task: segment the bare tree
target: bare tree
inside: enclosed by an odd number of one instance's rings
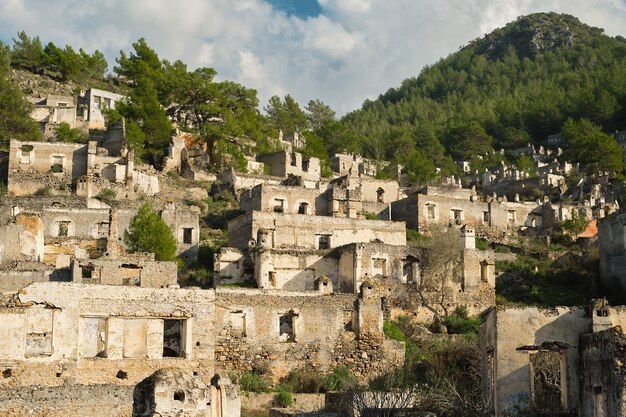
[[[421,393],[418,385],[409,382],[407,372],[402,368],[397,368],[379,376],[373,379],[366,385],[355,385],[345,391],[339,405],[342,415],[350,417],[401,417],[409,410],[413,410]]]
[[[463,248],[459,230],[453,227],[448,227],[434,232],[430,241],[426,248],[425,255],[422,262],[422,270],[421,279],[418,283],[417,290],[423,306],[433,313],[436,319],[441,319],[442,313],[444,320],[449,314],[447,305],[452,296],[453,289],[450,285],[456,280],[455,271],[460,262]]]

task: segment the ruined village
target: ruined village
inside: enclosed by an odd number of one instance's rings
[[[41,91],[31,75],[18,79],[31,104],[29,117],[36,123],[42,138],[11,138],[0,167],[6,187],[0,201],[0,416],[201,416],[210,417],[451,416],[462,410],[476,416],[562,416],[605,417],[626,415],[625,354],[626,296],[626,220],[623,180],[615,181],[615,173],[589,169],[584,163],[567,159],[562,134],[555,130],[542,145],[530,141],[512,149],[498,149],[454,161],[454,175],[437,170],[429,181],[416,181],[402,164],[368,157],[344,148],[324,161],[308,152],[305,130],[270,130],[271,151],[258,153],[246,137],[234,137],[231,144],[242,151],[238,163],[216,164],[214,153],[185,120],[185,110],[166,109],[174,129],[159,164],[140,158],[132,141],[133,128],[126,118],[112,120],[110,111],[129,99],[125,94],[94,87],[69,91]],[[168,227],[176,256],[167,260],[136,245],[140,219],[152,216]],[[60,127],[83,133],[79,141],[59,140]],[[416,383],[420,374],[431,374],[439,360],[439,382]],[[626,150],[626,133],[619,131],[610,137]]]

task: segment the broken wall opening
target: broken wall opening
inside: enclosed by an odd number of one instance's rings
[[[184,320],[170,319],[165,319],[163,322],[164,329],[163,330],[163,357],[184,357]]]
[[[532,402],[532,406],[534,410],[542,412],[559,412],[564,411],[565,407],[564,401],[565,395],[565,380],[562,372],[564,363],[564,352],[553,350],[551,351],[540,351],[530,354],[531,390]]]
[[[106,357],[106,317],[81,317],[81,325],[79,345],[79,354],[84,357]]]
[[[230,311],[230,320],[231,332],[235,335],[246,337],[246,314],[241,310]]]
[[[51,356],[53,352],[53,323],[54,309],[46,308],[33,308],[28,312],[27,319],[27,325],[25,343],[25,351],[24,353],[26,358],[41,357]]]
[[[192,244],[192,240],[193,228],[183,228],[183,244]]]
[[[279,317],[279,337],[281,341],[292,342],[296,342],[296,328],[297,322],[299,315],[292,311],[281,314]]]

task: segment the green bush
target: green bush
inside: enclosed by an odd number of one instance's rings
[[[275,397],[275,402],[278,407],[285,408],[292,406],[294,402],[293,397],[291,392],[287,391],[278,391]]]
[[[177,243],[170,228],[159,216],[148,203],[144,203],[140,208],[135,216],[131,220],[129,228],[124,232],[124,240],[130,252],[141,252],[154,253],[156,260],[167,261],[174,261],[176,254]]]
[[[45,186],[45,187],[40,188],[33,194],[36,196],[48,196],[52,195],[52,191],[50,187],[49,186]]]
[[[312,368],[302,368],[290,372],[282,381],[281,385],[287,388],[289,392],[306,393],[316,393],[320,392],[324,381],[322,375]]]
[[[353,375],[347,367],[340,366],[334,369],[332,373],[326,375],[323,379],[322,390],[323,392],[334,391],[344,391],[353,386],[357,383],[355,376]]]
[[[111,201],[115,199],[117,195],[116,191],[110,188],[105,188],[100,191],[96,197],[101,200],[106,202],[107,201]]]
[[[446,318],[445,323],[450,334],[477,334],[480,328],[481,322],[480,318],[476,317],[472,318],[469,317],[469,312],[466,306],[459,306]]]
[[[385,320],[383,326],[383,330],[386,337],[393,340],[402,341],[406,341],[407,337],[402,330],[399,323],[395,321]]]
[[[269,383],[260,375],[254,372],[246,371],[237,378],[235,378],[235,382],[239,384],[242,391],[260,393],[265,392],[269,392]]]
[[[204,267],[204,265],[199,262],[195,262],[189,266],[186,272],[183,276],[179,277],[179,283],[183,286],[197,286],[206,289],[213,288],[213,276],[212,269],[208,269]]]
[[[497,253],[511,253],[511,249],[507,246],[496,244],[494,247],[494,252]]]
[[[67,122],[63,122],[53,129],[56,138],[62,142],[71,143],[80,143],[84,141],[85,137],[82,132],[78,129],[72,128]]]
[[[379,215],[373,212],[365,212],[364,215],[365,219],[370,220],[379,220]]]
[[[485,250],[489,249],[490,245],[488,241],[487,240],[480,238],[475,239],[476,249],[481,250]]]
[[[63,172],[63,168],[62,164],[53,164],[50,168],[50,172],[55,173],[61,173]]]
[[[406,229],[406,240],[408,241],[412,241],[417,242],[420,244],[427,244],[430,240],[431,239],[427,236],[422,235],[421,233],[416,230],[412,229]]]

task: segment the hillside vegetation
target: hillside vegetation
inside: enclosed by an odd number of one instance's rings
[[[302,131],[308,140],[303,154],[320,158],[324,174],[329,175],[330,157],[337,152],[357,152],[367,157],[403,164],[412,182],[424,182],[435,179],[438,167],[442,176],[459,172],[453,160],[471,160],[473,170],[492,166],[510,155],[492,154],[493,149],[510,150],[528,144],[545,145],[549,134],[563,133],[564,158],[582,165],[592,172],[603,171],[619,174],[622,170],[622,149],[609,133],[625,128],[626,104],[626,38],[605,36],[602,29],[590,27],[571,16],[552,13],[540,13],[522,17],[469,44],[392,89],[338,120],[334,111],[320,100],[311,99],[303,109],[291,96],[272,97],[265,106],[259,103],[254,89],[229,81],[215,82],[216,71],[211,68],[188,69],[184,62],[164,60],[140,38],[129,55],[122,51],[111,69],[100,52],[75,51],[69,44],[61,48],[19,32],[10,51],[11,67],[83,86],[100,86],[127,94],[129,100],[107,115],[110,124],[126,117],[129,142],[146,162],[159,167],[175,127],[193,134],[204,144],[215,171],[231,165],[245,171],[245,154],[275,150],[278,132]],[[7,130],[3,140],[12,134]]]
[[[449,158],[470,159],[479,153],[487,153],[493,148],[513,149],[529,143],[546,144],[548,135],[560,132],[570,117],[574,122],[584,118],[584,126],[593,126],[594,132],[611,132],[624,128],[626,96],[626,38],[604,36],[603,30],[585,25],[573,16],[550,13],[540,13],[522,17],[500,29],[472,42],[434,65],[424,68],[417,77],[406,79],[400,87],[391,89],[373,101],[366,101],[360,109],[346,115],[341,122],[358,133],[360,148],[366,156],[382,159],[392,159],[407,164],[422,178],[431,176],[436,165],[446,171],[454,170]],[[613,152],[621,152],[612,140],[602,137]],[[574,152],[567,156],[577,159],[581,156]]]

